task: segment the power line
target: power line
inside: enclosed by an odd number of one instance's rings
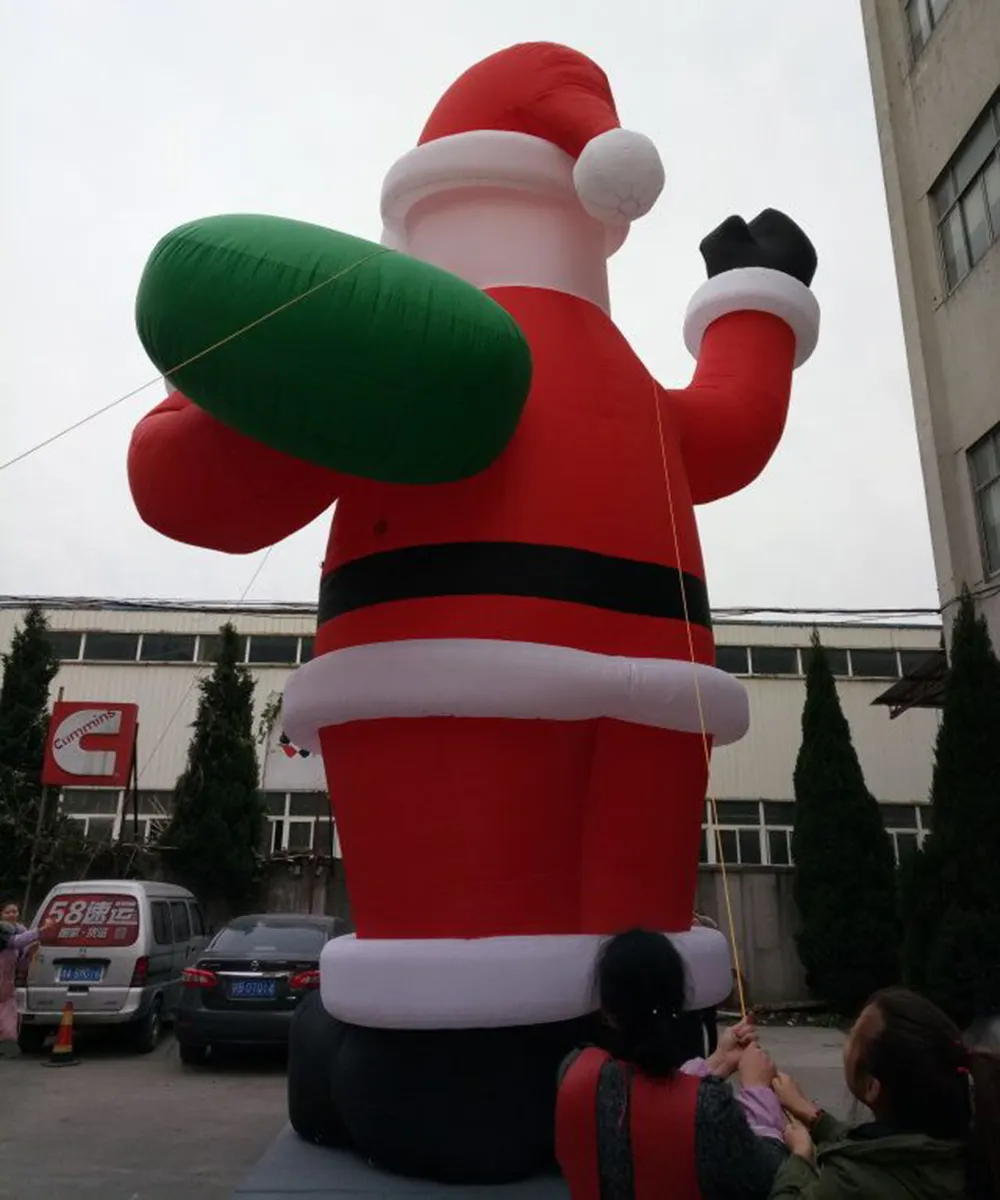
[[[389,252],[385,247],[378,247],[369,254],[341,269],[271,310],[159,375],[131,390],[63,429],[0,464],[0,472],[31,456],[154,385],[167,382],[170,377],[222,347],[380,255]]]

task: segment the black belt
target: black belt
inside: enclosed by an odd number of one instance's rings
[[[448,596],[499,595],[563,601],[620,613],[679,620],[687,614],[691,623],[711,629],[711,617],[706,586],[702,579],[673,567],[610,556],[569,547],[505,542],[476,542],[424,545],[377,553],[347,562],[326,575],[321,581],[318,612],[319,623],[380,603]]]

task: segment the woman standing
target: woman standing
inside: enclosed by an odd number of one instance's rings
[[[658,933],[637,930],[614,937],[606,946],[598,968],[600,1002],[611,1052],[590,1048],[575,1052],[563,1066],[556,1103],[556,1155],[574,1200],[632,1199],[643,1196],[669,1196],[674,1200],[765,1200],[785,1153],[782,1142],[785,1117],[770,1085],[776,1075],[773,1063],[760,1049],[748,1021],[726,1031],[712,1057],[684,1062],[683,1046],[677,1034],[685,993],[684,964],[669,939]],[[724,1080],[738,1072],[742,1088],[738,1101]]]
[[[13,901],[4,903],[0,911],[0,1059],[18,1056],[18,1017],[16,995],[16,972],[19,965],[28,962],[36,950],[40,936],[56,926],[54,922],[47,922],[38,930],[28,930],[19,924],[19,910],[17,904]]]
[[[1000,1195],[1000,1059],[985,1051],[967,1049],[956,1026],[932,1002],[902,988],[876,993],[854,1025],[845,1047],[845,1077],[852,1095],[870,1110],[875,1120],[850,1128],[840,1124],[809,1101],[790,1077],[779,1076],[773,1088],[793,1120],[785,1136],[792,1155],[779,1172],[770,1200],[996,1200]]]

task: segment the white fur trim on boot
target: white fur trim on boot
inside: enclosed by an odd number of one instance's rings
[[[726,315],[743,311],[757,311],[771,314],[785,321],[793,330],[796,340],[795,367],[803,365],[813,353],[818,340],[820,317],[819,305],[812,291],[797,279],[782,272],[764,268],[751,267],[729,270],[713,277],[700,287],[689,304],[684,323],[685,344],[692,356],[697,357],[705,331],[713,322]]]
[[[645,135],[616,127],[597,136],[587,143],[574,165],[573,182],[584,209],[594,218],[611,225],[625,225],[645,215],[651,210],[662,191],[665,180],[664,168],[655,144]]]
[[[418,1029],[497,1028],[571,1020],[597,1011],[596,963],[607,937],[600,935],[522,936],[440,940],[360,939],[352,935],[332,940],[323,948],[320,967],[322,1000],[330,1014],[348,1023],[373,1028]],[[729,944],[719,931],[697,927],[668,935],[684,960],[687,980],[686,1009],[695,1010],[718,1006],[733,990]]]

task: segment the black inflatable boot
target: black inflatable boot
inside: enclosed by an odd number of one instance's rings
[[[560,1063],[574,1048],[600,1040],[601,1028],[597,1016],[552,1024],[483,1030],[379,1030],[345,1024],[326,1014],[317,994],[302,1006],[293,1022],[289,1069],[289,1108],[292,1125],[302,1137],[328,1145],[349,1146],[379,1166],[394,1173],[465,1185],[512,1182],[554,1169],[554,1120],[557,1074]]]

